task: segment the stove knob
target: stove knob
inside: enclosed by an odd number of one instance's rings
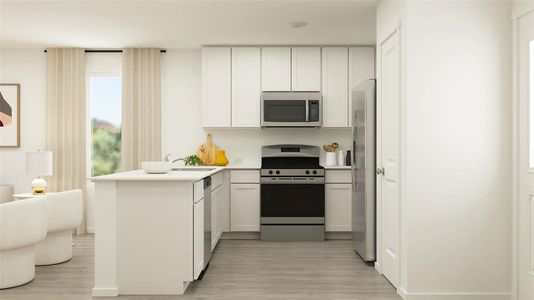
[[[278,169],[276,172],[277,175],[281,173],[280,172]]]
[[[268,173],[270,174],[273,174],[273,171],[271,170],[270,169]]]
[[[318,173],[317,172],[315,169],[313,172],[314,175]]]
[[[306,170],[305,173],[307,175],[311,172],[308,170]]]

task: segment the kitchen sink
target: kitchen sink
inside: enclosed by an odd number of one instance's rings
[[[212,171],[216,169],[217,168],[172,168],[172,171],[205,171]]]

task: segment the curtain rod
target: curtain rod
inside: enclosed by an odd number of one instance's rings
[[[85,50],[86,53],[121,53],[124,51],[120,50],[107,50],[103,49],[105,50]],[[162,53],[166,53],[166,50],[163,49],[159,51]],[[45,48],[44,52],[47,53],[47,51]]]

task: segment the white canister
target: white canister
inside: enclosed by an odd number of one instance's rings
[[[338,166],[344,166],[345,164],[345,155],[343,150],[338,150],[338,161],[337,159]]]
[[[335,166],[337,165],[336,158],[336,153],[334,152],[325,152],[325,165],[328,166]]]

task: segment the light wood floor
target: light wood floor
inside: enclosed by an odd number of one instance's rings
[[[263,299],[276,300],[303,299],[319,300],[334,299],[396,300],[401,299],[386,279],[376,273],[374,268],[367,266],[352,250],[350,241],[336,240],[317,243],[267,243],[254,240],[221,240],[214,253],[208,271],[202,280],[191,283],[185,296],[120,296],[115,299],[126,300],[217,299],[234,300]],[[24,286],[0,291],[0,300],[80,300],[91,299],[91,290],[93,286],[93,254],[94,240],[92,235],[77,236],[73,259],[66,263],[53,266],[37,267],[35,280]]]

